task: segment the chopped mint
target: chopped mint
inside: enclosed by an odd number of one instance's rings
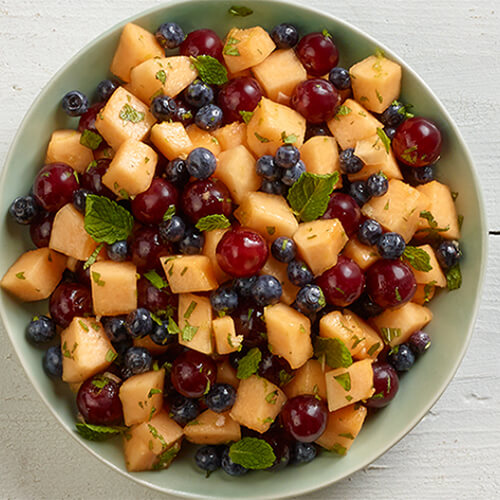
[[[145,113],[137,110],[128,103],[124,105],[119,114],[119,117],[124,121],[128,121],[135,124],[143,121],[145,117]]]
[[[100,145],[103,139],[99,134],[87,129],[82,132],[80,139],[80,144],[92,150],[96,150]]]
[[[257,347],[250,349],[250,350],[239,362],[237,372],[237,378],[241,380],[249,378],[252,375],[257,372],[262,356],[261,351]]]
[[[336,338],[328,338],[316,337],[314,344],[314,353],[317,358],[324,356],[326,364],[331,368],[349,367],[353,362],[352,357],[349,350],[342,341]]]
[[[245,17],[249,16],[249,15],[253,14],[253,10],[247,7],[243,6],[232,6],[228,9],[228,13],[234,16]]]

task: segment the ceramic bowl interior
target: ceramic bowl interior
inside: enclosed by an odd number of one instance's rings
[[[380,46],[389,57],[403,64],[402,101],[413,104],[416,112],[437,121],[444,135],[444,144],[437,177],[459,193],[457,201],[458,213],[464,214],[463,235],[464,258],[462,267],[464,286],[451,294],[441,293],[431,304],[435,317],[428,329],[433,339],[432,348],[402,380],[399,393],[391,405],[369,419],[347,456],[340,458],[325,452],[316,460],[306,466],[286,468],[277,475],[264,472],[256,472],[240,478],[232,478],[219,471],[207,479],[193,464],[191,447],[187,446],[170,469],[160,472],[126,473],[120,440],[102,443],[83,441],[74,433],[75,410],[74,397],[63,383],[54,384],[44,375],[41,365],[41,351],[28,345],[24,337],[24,329],[33,314],[46,312],[46,303],[22,304],[5,293],[0,294],[1,316],[20,360],[34,387],[65,429],[104,462],[134,480],[161,491],[189,497],[230,498],[279,498],[308,492],[341,479],[365,466],[391,447],[421,419],[442,393],[455,372],[468,344],[478,303],[486,253],[486,227],[477,178],[468,151],[453,122],[436,97],[417,75],[390,50],[356,28],[329,15],[290,3],[258,0],[245,0],[244,4],[255,12],[249,17],[233,17],[227,13],[233,1],[217,0],[195,0],[165,4],[130,19],[151,31],[167,20],[178,22],[187,32],[202,27],[212,28],[222,36],[233,26],[246,27],[260,25],[269,30],[279,22],[292,22],[304,33],[326,29],[333,35],[341,55],[340,65],[346,67],[373,53]],[[0,188],[0,275],[4,272],[23,251],[32,247],[27,231],[11,222],[6,215],[9,204],[14,197],[28,192],[34,176],[43,163],[46,148],[51,132],[56,129],[76,127],[76,119],[67,118],[60,107],[61,97],[66,91],[77,88],[91,95],[97,83],[108,75],[108,68],[123,25],[123,21],[85,47],[62,68],[43,90],[29,110],[17,134],[4,167]]]

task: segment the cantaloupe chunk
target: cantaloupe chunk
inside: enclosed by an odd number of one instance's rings
[[[137,287],[136,266],[131,262],[123,262],[104,261],[94,263],[90,268],[91,284],[94,313],[99,316],[111,316],[123,314],[127,314],[137,308]]]
[[[195,292],[208,291],[216,289],[218,285],[212,265],[211,260],[206,255],[177,255],[173,256],[160,257],[161,262],[171,290],[175,294]]]
[[[110,146],[115,150],[127,139],[133,139],[140,141],[145,139],[156,120],[145,104],[132,94],[120,86],[113,94],[104,107],[97,116],[95,124],[98,131]]]
[[[184,433],[188,441],[197,444],[205,444],[218,445],[241,440],[241,434],[240,425],[231,418],[229,412],[216,413],[208,409],[184,427]]]
[[[50,238],[49,247],[54,250],[70,257],[83,261],[88,259],[92,254],[96,248],[97,244],[86,231],[84,227],[84,215],[75,209],[72,203],[68,203],[61,208],[56,214],[54,219]]]
[[[264,309],[264,316],[267,329],[268,340],[270,349],[273,354],[282,357],[287,360],[293,370],[299,368],[303,365],[312,357],[313,351],[310,334],[311,334],[311,324],[309,318],[292,308],[282,303],[279,303],[274,305],[268,306]]]
[[[386,310],[381,314],[371,319],[370,321],[384,339],[386,343],[392,346],[398,345],[407,341],[412,334],[426,326],[432,319],[433,315],[431,310],[426,307],[420,305],[412,302],[408,302],[398,309]]]
[[[219,161],[214,176],[221,180],[228,188],[232,197],[236,203],[241,204],[244,198],[249,192],[258,190],[261,183],[261,179],[256,172],[256,162],[253,156],[244,145],[239,145],[234,148],[224,151],[220,154]]]
[[[383,173],[388,179],[403,179],[403,176],[392,150],[390,150],[389,154],[382,163],[369,165],[364,165],[360,171],[354,174],[348,174],[349,181],[353,182],[357,180],[365,180],[373,174]]]
[[[397,63],[388,59],[381,55],[375,55],[368,57],[352,66],[349,71],[351,76],[352,89],[355,99],[368,109],[376,113],[382,113],[400,94],[402,73],[401,66]]]
[[[218,317],[212,321],[212,327],[214,334],[216,349],[217,353],[221,355],[228,354],[232,352],[239,351],[241,348],[241,344],[243,340],[243,335],[237,335],[235,329],[234,321],[231,316]]]
[[[325,375],[329,411],[334,411],[372,396],[374,392],[372,363],[372,359],[365,359],[355,362],[347,368],[338,368],[327,372]]]
[[[390,179],[388,190],[383,196],[371,198],[368,202],[363,205],[362,212],[365,216],[377,220],[386,230],[396,232],[402,235],[406,242],[410,241],[418,227],[420,216],[420,212],[428,207],[428,198],[416,189],[401,181],[396,179]]]
[[[221,269],[217,262],[216,255],[216,249],[218,244],[222,237],[229,229],[217,229],[210,231],[204,231],[205,240],[203,249],[202,254],[209,258],[212,265],[213,272],[218,283],[220,284],[230,279],[230,276]]]
[[[283,389],[286,395],[289,399],[302,394],[316,395],[326,400],[326,384],[323,370],[320,362],[314,359],[310,359],[300,368],[296,371],[293,378]]]
[[[81,133],[75,130],[57,130],[52,133],[46,154],[45,163],[50,163],[61,162],[71,166],[77,173],[83,173],[94,158],[92,150],[88,148],[80,143]]]
[[[268,98],[276,101],[280,93],[291,96],[297,84],[307,79],[307,72],[296,55],[293,49],[275,50],[262,62],[252,68],[252,72],[264,91]]]
[[[244,29],[233,28],[228,32],[223,51],[224,60],[227,67],[232,74],[257,65],[266,59],[269,55],[275,49],[275,45],[268,33],[260,26]]]
[[[187,127],[186,131],[191,141],[192,145],[192,149],[200,147],[207,149],[212,152],[215,156],[219,156],[221,149],[218,139],[209,132],[201,129],[194,124],[192,124]]]
[[[213,352],[212,329],[212,310],[210,301],[207,297],[199,296],[188,293],[179,295],[178,318],[178,325],[180,329],[179,338],[179,343],[189,348],[209,355]]]
[[[239,207],[235,210],[234,215],[244,227],[246,226],[259,232],[268,240],[273,241],[280,236],[292,237],[298,227],[298,223],[290,207],[282,196],[258,192],[250,192],[242,199]]]
[[[100,147],[96,150],[93,152],[94,158],[96,161],[100,159],[110,159],[110,160],[114,157],[115,151],[109,146],[103,146],[105,147]]]
[[[437,181],[432,181],[415,188],[421,193],[425,195],[429,201],[429,205],[427,209],[432,215],[437,224],[438,229],[443,229],[448,228],[447,230],[439,231],[439,233],[443,238],[450,239],[460,239],[460,229],[458,223],[456,208],[450,190],[448,186]],[[424,236],[428,235],[428,231],[424,230],[430,227],[427,219],[419,217],[418,232],[416,236]]]
[[[241,381],[238,387],[236,401],[230,412],[230,416],[241,425],[245,426],[262,434],[267,431],[285,403],[287,398],[281,389],[267,380],[256,375],[253,375],[248,378]]]
[[[291,136],[295,136],[296,140],[293,145],[300,148],[303,143],[305,133],[306,123],[304,118],[294,110],[284,105],[274,102],[267,98],[263,97],[255,109],[251,118],[247,126],[247,140],[250,150],[258,157],[267,154],[274,155],[276,151],[283,143],[283,139]]]
[[[236,370],[232,366],[226,356],[222,361],[217,364],[217,374],[216,383],[225,383],[230,385],[236,388],[238,388],[240,381],[236,375]]]
[[[216,137],[219,142],[222,152],[236,147],[240,145],[247,147],[246,132],[246,124],[241,122],[234,122],[213,131],[213,136]]]
[[[157,41],[154,35],[137,25],[132,23],[127,23],[124,27],[120,37],[119,43],[114,55],[110,68],[111,72],[125,82],[129,82],[131,69],[146,60],[155,57],[164,57],[164,51]]]
[[[288,278],[287,269],[287,264],[278,261],[270,255],[262,268],[259,274],[267,274],[273,276],[279,280],[282,287],[282,295],[280,300],[290,306],[295,300],[299,287],[292,284]]]
[[[193,148],[193,145],[182,123],[178,122],[162,122],[162,123],[154,125],[151,130],[151,141],[168,160],[172,160],[176,158],[186,158],[189,153]]]
[[[133,345],[137,347],[143,347],[149,350],[153,356],[158,356],[164,353],[168,350],[168,345],[159,345],[151,340],[150,336],[147,336],[139,338],[133,338]]]
[[[21,255],[11,266],[7,271],[0,282],[0,286],[22,300],[27,302],[41,300],[48,298],[52,293],[61,279],[66,265],[66,257],[48,248],[39,248],[39,249],[28,251]]]
[[[63,381],[71,383],[83,382],[90,377],[106,369],[113,361],[116,357],[116,352],[107,336],[101,323],[94,318],[74,317],[69,326],[61,332],[61,349],[63,357],[63,373],[62,377]]]
[[[414,273],[417,284],[427,284],[432,283],[433,286],[442,287],[446,287],[447,283],[446,278],[438,262],[433,248],[430,245],[426,244],[416,247],[429,254],[429,264],[432,270],[426,271],[419,271],[412,267],[410,262],[408,262]]]
[[[366,270],[369,267],[381,257],[375,247],[373,247],[360,243],[357,238],[351,238],[346,245],[343,250],[342,254],[347,257],[354,261],[362,270]]]
[[[158,156],[156,152],[149,146],[141,142],[134,139],[128,139],[121,144],[102,179],[103,184],[121,198],[127,198],[141,193],[147,190],[151,184],[155,172]]]
[[[433,298],[435,294],[436,288],[434,285],[426,284],[418,284],[414,295],[410,301],[423,306]]]
[[[329,414],[326,428],[324,432],[315,442],[327,450],[338,453],[340,455],[345,455],[352,445],[353,442],[361,430],[367,414],[367,409],[363,406],[354,404],[330,413]]]
[[[358,141],[377,134],[377,128],[383,128],[383,124],[379,121],[366,109],[360,104],[352,99],[346,99],[343,105],[345,110],[350,109],[348,113],[340,115],[338,114],[326,123],[342,149],[354,148]]]
[[[151,421],[153,417],[161,411],[163,404],[163,393],[165,373],[164,369],[150,371],[130,377],[123,382],[120,388],[119,395],[123,409],[124,421],[127,426],[145,422]]]
[[[337,143],[335,138],[327,136],[315,136],[307,140],[300,149],[301,158],[305,164],[307,172],[315,174],[329,174],[339,171],[339,179],[335,187],[337,189],[342,187],[342,179],[340,175],[340,166]]]

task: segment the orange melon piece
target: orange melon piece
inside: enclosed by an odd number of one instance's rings
[[[287,269],[287,264],[278,261],[270,255],[262,268],[259,274],[267,274],[275,277],[280,281],[282,288],[282,292],[281,301],[290,306],[295,300],[299,287],[292,284],[288,278]]]
[[[152,127],[151,134],[151,141],[168,160],[172,160],[179,157],[185,159],[191,150],[193,149],[193,145],[182,123],[178,122],[163,122]]]
[[[307,172],[315,174],[331,174],[335,172],[339,172],[339,180],[335,186],[335,189],[341,188],[342,184],[337,142],[334,137],[322,136],[314,136],[305,142],[300,149],[301,158],[305,164]]]
[[[75,130],[57,130],[52,133],[50,141],[47,149],[45,161],[46,164],[50,163],[61,162],[70,165],[73,169],[79,173],[83,173],[94,158],[92,150],[81,144],[80,141],[82,134]]]
[[[375,262],[381,258],[378,252],[375,247],[373,247],[360,243],[358,239],[354,237],[350,239],[344,248],[342,254],[347,257],[354,261],[362,270],[365,270],[369,267]]]
[[[234,122],[217,129],[211,133],[216,137],[219,142],[221,148],[223,152],[224,151],[234,148],[240,145],[247,147],[246,134],[246,124],[241,122]]]
[[[160,258],[166,277],[172,292],[177,294],[182,293],[186,293],[208,291],[216,289],[218,285],[212,265],[211,261],[206,255],[177,255],[173,256],[168,256]]]
[[[217,364],[217,374],[216,383],[225,383],[230,385],[236,388],[238,388],[240,381],[236,375],[236,370],[232,367],[227,358],[224,358],[223,361]]]
[[[408,263],[412,268],[417,284],[422,284],[424,285],[430,283],[435,286],[443,288],[447,286],[446,278],[437,260],[436,255],[433,248],[430,245],[426,244],[416,247],[426,252],[429,257],[429,264],[432,270],[426,271],[421,271],[414,269],[408,261]]]
[[[186,131],[191,141],[192,145],[192,150],[196,148],[201,147],[205,148],[209,150],[216,156],[220,155],[221,149],[218,139],[209,132],[201,129],[194,124],[187,126]]]
[[[133,338],[133,345],[137,347],[143,347],[149,350],[153,356],[157,356],[164,353],[168,350],[168,346],[164,345],[159,345],[152,341],[150,337],[146,336],[141,338]]]
[[[240,425],[231,418],[229,412],[216,413],[209,409],[202,413],[194,420],[188,423],[184,428],[184,434],[187,440],[196,444],[210,444],[214,445],[223,444],[235,441],[239,441],[241,437]]]
[[[358,173],[354,174],[348,174],[348,179],[352,182],[359,180],[365,180],[373,174],[383,173],[388,179],[398,179],[402,180],[403,178],[402,174],[399,168],[398,164],[392,151],[391,150],[385,161],[379,164],[369,165],[365,165]]]
[[[241,350],[241,344],[243,340],[243,335],[236,335],[234,321],[229,315],[212,320],[212,325],[217,353],[222,355]]]
[[[299,395],[306,394],[318,396],[322,399],[326,399],[326,386],[324,374],[321,364],[317,359],[310,359],[300,368],[295,372],[293,378],[283,389],[286,395],[289,399]]]
[[[178,325],[180,329],[179,338],[179,343],[189,348],[209,355],[213,352],[212,329],[212,310],[210,300],[206,297],[194,295],[189,293],[185,294],[179,294],[178,319]]]
[[[216,249],[219,242],[222,237],[229,229],[217,229],[210,231],[206,231],[203,233],[205,237],[205,241],[202,253],[209,258],[212,265],[212,267],[216,280],[220,284],[232,278],[221,269],[217,262],[216,255]]]
[[[435,294],[436,288],[434,285],[426,284],[417,284],[416,292],[410,301],[423,306],[433,298]]]

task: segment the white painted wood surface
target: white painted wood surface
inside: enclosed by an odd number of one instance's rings
[[[490,257],[482,304],[471,346],[455,378],[441,399],[412,433],[375,463],[344,481],[308,496],[312,499],[488,499],[500,498],[500,399],[500,364],[497,357],[500,352],[500,235],[490,235]],[[399,53],[426,81],[442,100],[459,126],[471,150],[479,172],[486,200],[490,231],[500,231],[500,169],[497,161],[500,142],[500,2],[496,0],[342,0],[309,0],[309,4],[335,14],[359,26]],[[130,482],[93,458],[62,430],[30,386],[11,348],[4,331],[0,331],[0,499],[164,499],[168,497]],[[42,0],[0,0],[0,89],[2,116],[0,123],[0,166],[22,117],[41,88],[61,65],[86,43],[119,20],[159,3],[154,0]]]

